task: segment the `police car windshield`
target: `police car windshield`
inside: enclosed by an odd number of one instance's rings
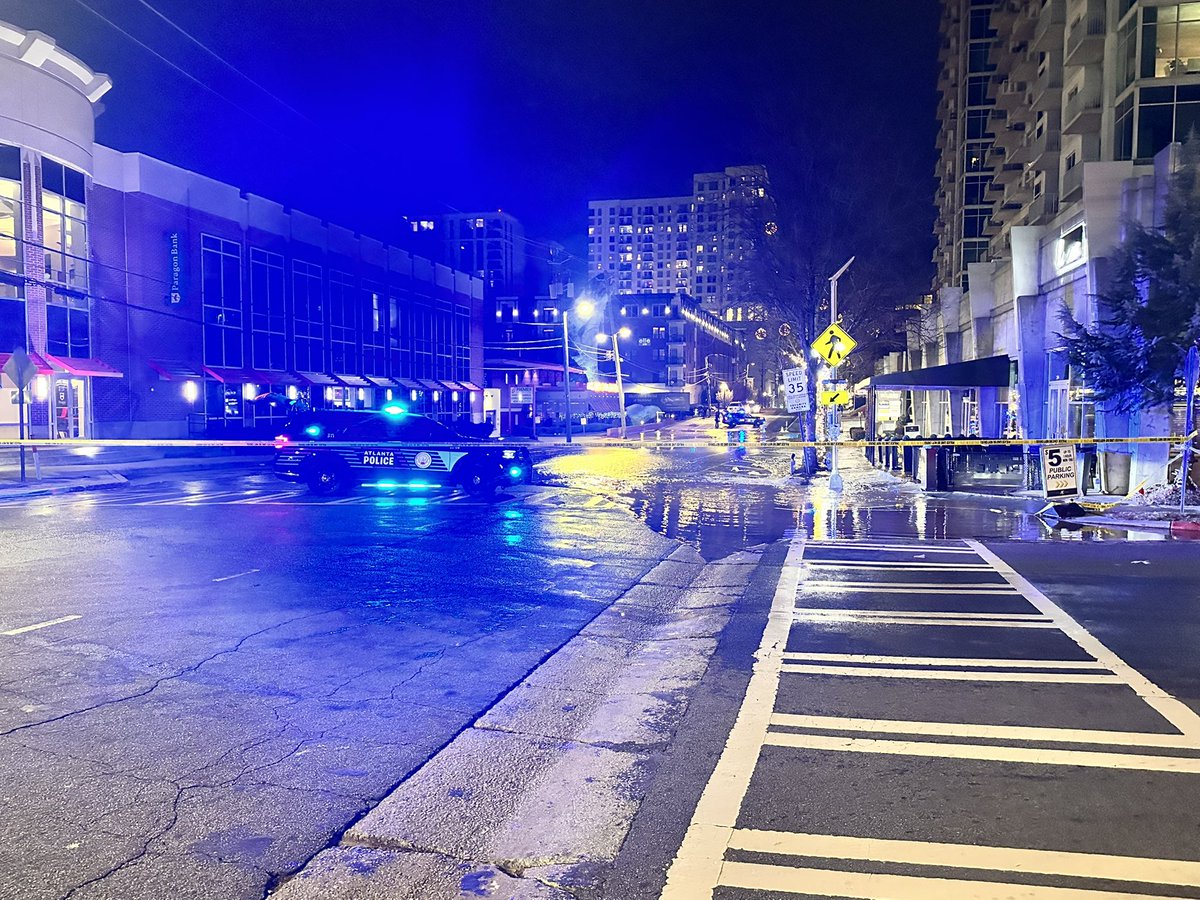
[[[459,436],[442,424],[421,415],[409,414],[395,416],[375,411],[324,410],[304,414],[289,421],[283,432],[290,440],[302,441],[341,440],[363,442],[447,442],[460,440]]]

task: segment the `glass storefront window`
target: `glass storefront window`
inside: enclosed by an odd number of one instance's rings
[[[1175,6],[1147,7],[1142,14],[1142,43],[1140,73],[1142,77],[1168,77],[1176,75],[1200,73],[1200,2],[1188,2]]]
[[[14,146],[0,145],[0,272],[18,276],[23,270],[21,244],[23,218],[21,204],[21,164],[20,149]],[[0,298],[17,299],[21,294],[17,284],[0,279]]]
[[[42,215],[45,274],[47,279],[55,283],[82,290],[87,290],[87,242],[86,209],[83,203],[43,190],[42,197]]]

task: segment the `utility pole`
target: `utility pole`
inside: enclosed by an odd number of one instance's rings
[[[619,403],[620,421],[620,436],[623,441],[627,436],[626,415],[626,406],[623,385],[623,380],[618,341],[619,337],[629,337],[632,332],[628,327],[623,326],[612,333],[611,337],[612,343],[615,367],[615,372]],[[603,341],[603,334],[599,338]]]
[[[841,493],[843,487],[843,483],[838,466],[838,451],[837,442],[840,438],[840,406],[835,404],[830,407],[829,420],[829,426],[830,438],[833,443],[831,447],[831,471],[828,490]],[[838,324],[838,281],[854,261],[853,255],[829,280],[831,288],[830,319],[830,324]],[[834,365],[831,369],[831,380],[836,383],[838,366]]]

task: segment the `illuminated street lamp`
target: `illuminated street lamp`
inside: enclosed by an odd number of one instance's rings
[[[829,416],[830,436],[833,443],[831,447],[830,466],[831,473],[828,485],[830,492],[841,492],[843,485],[843,480],[838,467],[838,448],[836,443],[840,438],[841,415],[839,406],[835,404],[830,407]],[[832,325],[836,325],[838,321],[838,281],[854,261],[856,257],[852,256],[829,280],[830,284],[830,320]],[[831,372],[832,378],[836,380],[837,376],[837,366],[833,365]]]
[[[570,376],[568,310],[564,310],[562,315],[563,335],[564,381],[564,390],[566,421],[566,443],[572,443],[572,420],[570,396]],[[595,306],[593,302],[581,297],[574,305],[574,310],[581,319],[587,321],[595,312]]]
[[[615,371],[619,404],[620,420],[620,437],[623,441],[627,437],[626,428],[626,411],[620,355],[619,356],[618,338],[629,338],[633,332],[626,326],[622,326],[618,331],[614,332],[611,336],[615,366]],[[597,333],[597,343],[605,343],[611,337],[603,333]]]

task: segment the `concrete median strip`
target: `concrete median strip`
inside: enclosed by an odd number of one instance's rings
[[[571,897],[567,889],[592,884],[596,870],[616,857],[653,777],[655,755],[665,752],[748,579],[762,558],[760,551],[744,551],[708,565],[694,550],[679,547],[572,639],[513,688],[346,833],[340,845],[318,855],[275,894],[286,900],[374,897],[450,900],[469,892],[531,900]]]

